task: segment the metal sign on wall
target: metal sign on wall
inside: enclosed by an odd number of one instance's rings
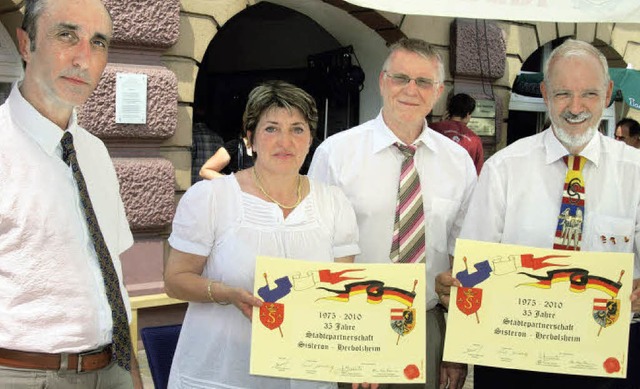
[[[496,122],[495,118],[496,114],[496,105],[494,100],[482,99],[478,99],[476,102],[476,107],[472,114],[472,117],[467,126],[474,131],[477,135],[484,136],[494,136],[496,131]]]
[[[640,2],[636,0],[459,0],[437,1],[413,0],[346,0],[350,3],[363,7],[402,14],[439,16],[463,18],[527,21],[570,22],[596,22],[600,23],[611,22],[640,23]]]

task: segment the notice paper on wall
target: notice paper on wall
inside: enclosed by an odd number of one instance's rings
[[[135,73],[116,73],[116,110],[115,114],[116,118],[116,123],[121,124],[145,124],[147,113],[147,75]]]

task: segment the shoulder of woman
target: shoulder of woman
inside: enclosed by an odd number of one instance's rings
[[[185,196],[195,196],[212,195],[212,194],[227,190],[233,187],[233,183],[234,177],[230,175],[226,175],[210,180],[204,179],[195,183],[189,188],[185,194]]]

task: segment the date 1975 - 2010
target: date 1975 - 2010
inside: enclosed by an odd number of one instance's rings
[[[355,324],[352,323],[360,321],[363,319],[363,315],[359,313],[347,313],[325,312],[318,312],[319,318],[326,320],[337,320],[334,322],[324,322],[323,328],[327,330],[355,330],[356,328]]]
[[[558,310],[563,308],[563,302],[543,300],[544,301],[539,301],[535,299],[529,298],[517,298],[517,304],[526,308],[522,310],[522,316],[526,317],[537,318],[547,318],[552,319],[556,317],[556,313],[551,310]]]

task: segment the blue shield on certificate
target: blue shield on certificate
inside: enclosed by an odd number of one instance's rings
[[[612,325],[617,321],[619,315],[620,299],[614,299],[594,298],[593,309],[593,318],[601,327],[605,328]]]
[[[397,333],[401,336],[403,336],[407,334],[413,330],[415,326],[415,309],[409,308],[392,308],[390,317],[391,321],[391,328]]]

